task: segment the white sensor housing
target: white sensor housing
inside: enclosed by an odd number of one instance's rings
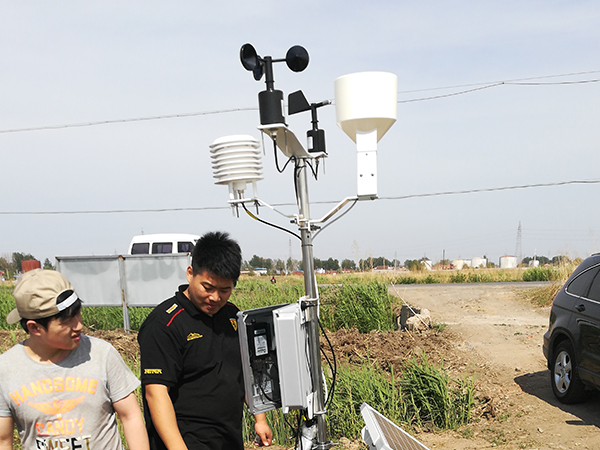
[[[346,75],[338,78],[334,81],[336,112],[336,120],[339,127],[357,144],[357,194],[358,198],[377,198],[377,143],[395,122],[397,117],[397,76],[391,73],[381,72],[363,72]]]
[[[247,135],[234,135],[217,138],[210,146],[211,160],[215,184],[228,185],[229,189],[229,203],[235,203],[244,198],[244,192],[248,183],[252,183],[253,191],[253,198],[256,198],[256,181],[263,179],[262,166],[262,155],[260,149],[260,142],[251,136]]]

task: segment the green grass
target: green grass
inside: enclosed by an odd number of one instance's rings
[[[442,368],[433,365],[424,357],[407,360],[399,373],[395,373],[391,368],[389,372],[380,369],[367,360],[358,366],[343,366],[339,369],[335,395],[329,408],[327,419],[331,435],[336,438],[344,436],[353,439],[359,439],[361,430],[364,425],[360,411],[360,405],[365,402],[396,423],[410,428],[427,425],[440,429],[456,429],[461,425],[469,422],[474,401],[474,382],[472,378],[457,380],[450,378]]]
[[[320,319],[324,327],[333,331],[341,329],[357,328],[360,333],[367,333],[373,330],[384,331],[393,330],[395,325],[392,307],[395,298],[389,294],[387,285],[373,281],[368,283],[335,285],[321,291]]]

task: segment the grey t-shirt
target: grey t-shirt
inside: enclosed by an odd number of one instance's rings
[[[108,342],[82,334],[80,345],[61,362],[48,364],[36,362],[28,356],[22,342],[0,355],[0,417],[12,416],[16,424],[24,450],[56,449],[67,450],[112,450],[122,449],[113,403],[126,397],[139,386],[139,381],[126,365],[116,350]]]

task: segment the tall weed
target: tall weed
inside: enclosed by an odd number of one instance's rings
[[[320,316],[323,326],[333,331],[344,328],[346,329],[357,328],[360,333],[367,333],[373,330],[385,331],[394,329],[394,316],[392,308],[394,297],[389,294],[387,285],[376,282],[359,284],[344,284],[340,286],[332,286],[328,289],[322,291]]]
[[[345,437],[357,439],[364,424],[360,414],[360,406],[364,401],[398,425],[422,426],[428,424],[440,429],[454,429],[470,421],[474,400],[474,379],[466,378],[459,380],[451,379],[442,369],[433,365],[424,357],[419,360],[415,358],[406,362],[398,374],[381,370],[368,360],[357,366],[343,366],[338,369],[336,385],[336,393],[328,409],[327,420],[332,437]]]

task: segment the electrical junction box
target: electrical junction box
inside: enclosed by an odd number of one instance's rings
[[[307,335],[302,312],[299,304],[283,304],[238,312],[238,334],[240,343],[246,400],[251,413],[256,414],[279,408],[286,414],[291,409],[307,409],[312,403],[312,385],[310,377],[307,348]]]
[[[296,303],[277,309],[273,311],[276,342],[276,351],[278,360],[283,413],[287,414],[290,409],[308,409],[309,416],[312,416],[313,390],[310,373],[306,324],[300,304]]]

